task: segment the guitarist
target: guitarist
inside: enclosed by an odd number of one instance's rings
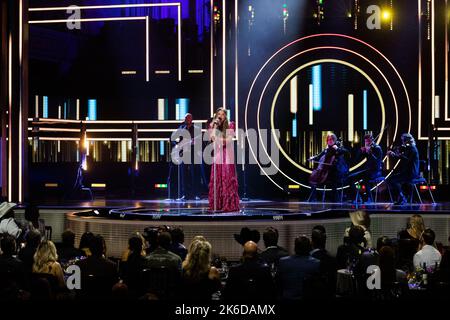
[[[329,133],[327,136],[327,147],[319,154],[310,158],[309,161],[319,162],[318,168],[313,171],[310,178],[310,182],[312,190],[309,201],[316,201],[316,191],[317,185],[326,185],[334,189],[335,197],[335,201],[339,201],[339,194],[337,191],[337,187],[341,187],[347,177],[349,169],[346,159],[349,155],[349,151],[341,145],[341,143],[333,133]],[[326,172],[326,179],[322,179],[318,174],[318,170],[322,170]]]
[[[180,149],[179,156],[187,162],[181,161],[179,165],[181,166],[180,171],[181,197],[176,200],[200,200],[199,193],[199,179],[201,176],[200,167],[202,163],[202,157],[201,153],[202,149],[202,144],[201,127],[193,123],[193,114],[187,113],[183,122],[175,132],[171,135],[172,147],[177,147]],[[200,152],[196,152],[198,148],[200,148]]]

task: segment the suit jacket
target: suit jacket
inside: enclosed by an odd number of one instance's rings
[[[304,281],[320,273],[320,261],[310,256],[301,256],[295,255],[287,257],[281,258],[279,263],[277,277],[277,282],[281,291],[281,295],[283,299],[291,300],[295,300],[303,298],[304,292]]]
[[[154,268],[165,267],[170,268],[177,271],[181,273],[181,264],[182,262],[180,257],[174,253],[160,247],[159,247],[146,257],[144,263],[144,268]]]
[[[259,256],[260,260],[261,260],[269,264],[275,263],[277,265],[280,259],[281,258],[289,255],[288,251],[285,249],[279,246],[272,246],[274,247],[269,247],[262,251]]]
[[[246,260],[242,263],[236,266],[230,268],[229,273],[224,292],[225,300],[270,300],[276,298],[274,283],[269,266],[265,263],[263,263],[256,259],[249,260]]]

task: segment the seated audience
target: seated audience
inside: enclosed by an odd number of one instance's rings
[[[229,269],[229,273],[225,288],[224,295],[225,299],[230,300],[263,300],[275,298],[275,289],[270,267],[265,262],[261,262],[258,258],[258,248],[256,243],[252,241],[248,241],[244,246],[242,261],[239,265],[233,266]]]
[[[169,250],[171,247],[171,237],[170,233],[166,232],[160,232],[157,239],[158,243],[158,247],[151,253],[145,258],[144,264],[144,268],[158,268],[163,267],[171,269],[177,271],[181,273],[181,266],[182,262],[180,257]]]
[[[277,229],[272,227],[267,227],[263,234],[263,239],[266,249],[260,253],[259,258],[269,264],[273,264],[278,265],[279,259],[282,257],[288,256],[289,254],[287,250],[280,246],[278,246],[278,241],[279,235]]]
[[[91,243],[94,237],[94,234],[91,232],[87,232],[83,233],[80,240],[79,249],[83,251],[85,256],[87,257],[91,255],[91,253],[90,249]]]
[[[442,258],[440,252],[434,247],[435,235],[434,231],[430,229],[425,229],[422,235],[422,249],[415,254],[413,258],[413,264],[415,269],[421,268],[433,271],[439,266]]]
[[[1,251],[0,260],[0,300],[12,299],[14,300],[18,298],[19,291],[24,285],[25,271],[23,263],[15,257],[16,251],[16,242],[14,237],[10,235],[2,235],[0,242],[0,247]]]
[[[85,259],[77,261],[77,265],[80,267],[81,275],[81,284],[83,293],[94,298],[104,295],[107,296],[111,294],[112,287],[118,281],[117,269],[116,264],[104,257],[105,247],[102,235],[95,235],[91,240],[89,244],[90,255]]]
[[[406,230],[401,230],[398,234],[398,267],[404,270],[411,270],[413,267],[413,258],[417,251],[420,250],[421,238],[422,233],[425,229],[425,225],[422,216],[415,214],[409,218]]]
[[[58,249],[58,256],[61,262],[62,261],[68,261],[73,259],[77,257],[85,256],[85,252],[82,250],[75,248],[75,234],[76,233],[72,232],[69,228],[62,233],[62,242]]]
[[[63,271],[60,264],[58,262],[58,257],[57,253],[56,248],[53,242],[48,240],[45,240],[40,243],[34,256],[34,262],[32,270],[34,274],[46,274],[52,276],[57,283],[51,283],[52,287],[57,285],[60,288],[64,288],[65,284]]]
[[[184,233],[182,229],[178,227],[179,228],[176,228],[172,229],[170,233],[172,238],[172,242],[171,251],[179,256],[180,256],[181,260],[184,261],[186,257],[187,253],[187,249],[184,245]]]
[[[281,296],[283,299],[294,300],[302,299],[305,293],[304,288],[305,281],[320,273],[320,261],[310,256],[311,249],[312,249],[310,241],[306,236],[300,236],[295,239],[295,255],[281,258],[279,264],[277,276],[277,282],[281,291]]]
[[[325,290],[327,291],[323,293],[332,296],[335,294],[336,284],[336,278],[337,266],[335,257],[331,256],[327,250],[325,249],[326,245],[326,241],[327,237],[325,228],[322,226],[317,226],[313,228],[311,237],[312,249],[310,255],[320,261],[320,273],[324,276],[325,282]]]
[[[8,202],[4,202],[0,204],[0,234],[8,234],[12,236],[17,240],[22,233],[22,230],[19,225],[14,218],[14,212],[13,208],[18,204]]]
[[[20,260],[24,263],[25,270],[31,274],[34,261],[34,256],[41,241],[41,233],[36,229],[28,231],[25,237],[25,245],[19,252],[18,256]]]
[[[125,283],[128,287],[129,291],[131,295],[136,296],[140,294],[140,289],[141,273],[145,260],[145,251],[143,251],[143,243],[142,238],[139,234],[135,234],[130,238],[128,242],[129,246],[129,253],[126,260],[123,264],[122,277]]]
[[[244,246],[248,241],[252,241],[256,243],[258,243],[260,239],[260,233],[257,229],[252,230],[247,227],[243,227],[240,231],[240,233],[238,234],[234,234],[234,238],[240,245]]]
[[[371,234],[370,229],[370,217],[368,213],[360,210],[361,211],[356,211],[349,213],[352,224],[352,226],[359,226],[364,230],[364,234],[365,242],[364,246],[368,248],[372,248],[373,247]],[[350,229],[350,227],[345,230],[345,233],[344,238],[349,236],[348,233]]]
[[[220,279],[220,275],[217,269],[211,266],[211,253],[212,249],[211,244],[204,239],[204,237],[196,237],[197,239],[192,242],[189,248],[186,260],[183,263],[182,285],[180,289],[180,299],[194,301],[208,301],[212,299],[212,295],[219,290],[221,286]]]

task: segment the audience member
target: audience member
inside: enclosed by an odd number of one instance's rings
[[[61,262],[62,261],[68,261],[73,259],[77,257],[85,256],[85,252],[82,250],[75,248],[75,233],[69,229],[66,229],[62,234],[62,242],[58,249],[58,256]]]
[[[56,248],[53,242],[48,240],[43,240],[39,245],[36,252],[34,256],[34,262],[32,270],[34,274],[46,274],[52,276],[56,281],[56,283],[51,283],[52,287],[56,285],[60,288],[65,287],[64,276],[63,271],[61,266],[58,262],[58,257],[57,253]]]
[[[233,266],[230,268],[228,277],[225,288],[224,295],[225,299],[230,300],[265,300],[275,298],[275,287],[270,268],[265,262],[261,262],[258,258],[258,248],[256,243],[252,241],[248,241],[244,246],[242,261],[239,265]]]
[[[280,288],[282,298],[288,300],[296,300],[304,298],[304,288],[305,282],[312,278],[320,272],[320,261],[310,256],[312,248],[310,241],[306,236],[300,236],[295,239],[295,255],[281,258],[279,264],[277,276],[277,282]]]
[[[170,251],[178,255],[181,259],[183,261],[185,260],[187,253],[187,249],[184,245],[184,233],[182,228],[178,227],[173,229],[170,232],[172,239],[172,245]]]
[[[184,300],[199,301],[207,301],[212,299],[212,295],[219,290],[221,286],[220,279],[220,275],[217,269],[211,266],[211,253],[212,249],[211,244],[202,237],[193,241],[190,245],[186,260],[183,263],[183,267],[182,284],[180,292],[180,298]]]
[[[17,223],[14,218],[14,211],[13,209],[17,204],[9,202],[4,202],[0,204],[0,234],[8,234],[12,236],[16,239],[18,239],[22,232],[22,230]]]
[[[18,255],[19,259],[23,262],[26,272],[31,273],[34,261],[34,256],[41,241],[41,233],[36,229],[28,231],[25,237],[25,246],[20,250]]]
[[[278,245],[279,234],[277,229],[272,227],[267,227],[263,234],[263,239],[266,249],[260,253],[259,258],[269,264],[273,264],[278,265],[279,259],[289,255],[288,251],[284,248]]]
[[[325,249],[326,245],[326,241],[327,237],[325,228],[322,226],[317,226],[313,228],[311,237],[312,249],[310,255],[320,261],[320,271],[323,276],[325,280],[325,287],[326,292],[323,292],[328,296],[332,296],[335,294],[336,284],[336,274],[337,266],[335,257],[331,256],[327,250]]]
[[[441,255],[439,251],[434,247],[435,235],[434,231],[430,229],[425,229],[423,233],[422,232],[422,237],[421,241],[422,249],[415,254],[413,258],[413,264],[415,269],[420,268],[426,269],[432,271],[434,271],[439,265],[441,261]]]

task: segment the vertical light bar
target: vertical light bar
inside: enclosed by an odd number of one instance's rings
[[[450,118],[448,118],[448,112],[449,94],[448,87],[449,83],[448,74],[448,56],[449,50],[448,29],[448,21],[449,17],[448,10],[448,0],[445,0],[445,44],[444,48],[445,52],[445,98],[444,102],[445,114],[445,121],[450,120]]]
[[[322,85],[321,72],[322,66],[320,65],[316,65],[318,66],[313,66],[312,71],[312,81],[314,93],[313,96],[313,107],[314,111],[320,111],[322,108]]]
[[[436,95],[438,96],[435,96],[434,102],[435,108],[434,115],[435,119],[439,119],[440,117],[440,96]]]
[[[311,83],[309,86],[309,125],[313,125],[313,86]]]
[[[176,120],[181,120],[180,115],[180,106],[178,102],[177,101],[175,108],[176,106],[175,114],[176,112],[176,117],[175,115]]]
[[[146,81],[149,82],[149,17],[147,16],[145,17],[146,27]]]
[[[43,96],[43,118],[48,118],[48,96]]]
[[[88,114],[89,120],[97,120],[97,100],[95,99],[89,99],[88,102]]]
[[[76,99],[76,120],[80,120],[80,99]]]
[[[121,162],[126,162],[127,158],[127,141],[121,141]]]
[[[290,112],[294,114],[297,113],[298,109],[298,77],[297,75],[293,77],[290,82]]]
[[[230,109],[226,109],[227,114],[227,118],[230,119],[231,115],[231,110]]]
[[[226,0],[222,0],[222,23],[223,21],[222,27],[223,25],[222,34],[222,78],[223,84],[222,82],[223,87],[222,89],[223,99],[223,103],[222,107],[226,109]]]
[[[35,97],[35,118],[39,118],[39,97],[37,94]]]
[[[354,96],[353,94],[349,94],[348,97],[348,140],[351,142],[353,142],[354,138]]]
[[[214,113],[214,31],[213,33],[214,27],[214,1],[211,0],[210,3],[210,57],[210,116],[213,117]]]
[[[431,38],[431,47],[432,69],[432,94],[431,92],[432,98],[432,125],[436,124],[435,123],[435,114],[434,116],[435,108],[435,103],[434,97],[435,99],[436,86],[435,81],[436,83],[436,73],[435,66],[436,68],[435,49],[435,2],[437,2],[433,0],[431,4],[432,5],[432,9]]]
[[[23,89],[22,84],[22,79],[20,80],[19,91],[20,96],[19,99],[19,141],[18,139],[19,146],[19,150],[18,169],[19,173],[18,190],[18,200],[21,204],[23,195],[22,196],[23,174],[23,154],[24,150],[23,135],[22,128],[23,130],[23,123],[22,119],[23,109],[22,93]],[[22,23],[23,13],[23,1],[19,0],[19,64],[20,70],[22,69],[23,55],[23,27]]]
[[[422,100],[422,28],[421,5],[421,0],[418,0],[418,23],[419,27],[418,38],[418,89],[418,111],[419,109],[418,116],[418,139],[421,139],[421,128],[422,122],[421,118]]]
[[[158,98],[158,120],[166,120],[166,99],[164,98]]]
[[[12,134],[12,123],[11,119],[12,103],[12,37],[9,33],[8,50],[8,94],[9,98],[8,105],[8,119],[9,117],[8,124],[8,164],[8,201],[11,202],[12,200],[12,138],[11,140]]]
[[[297,138],[297,118],[294,118],[292,121],[292,136],[293,138]]]
[[[368,126],[368,94],[367,90],[364,90],[363,93],[363,130],[367,130]]]
[[[66,119],[67,119],[67,102],[64,102],[64,107],[63,118]]]
[[[182,70],[181,51],[181,22],[182,24],[181,15],[181,3],[179,3],[177,7],[178,19],[178,30],[177,34],[178,38],[178,81],[181,81],[182,79]]]
[[[237,130],[239,127],[239,102],[238,73],[238,20],[238,0],[235,0],[235,120],[234,118],[236,125],[236,139],[239,140],[239,135],[238,137],[239,130]]]
[[[59,104],[58,109],[58,119],[61,119],[61,107]]]
[[[165,141],[161,140],[160,143],[160,156],[164,156],[165,152]]]

